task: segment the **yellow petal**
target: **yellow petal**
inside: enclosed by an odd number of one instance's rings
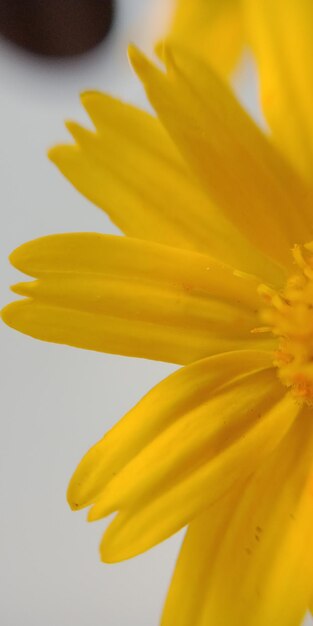
[[[49,156],[72,183],[93,202],[104,209],[125,234],[188,248],[193,247],[204,239],[204,232],[198,223],[197,214],[198,200],[203,208],[209,203],[192,182],[184,165],[175,148],[156,118],[146,113],[104,94],[93,92],[88,92],[82,95],[82,101],[98,132],[91,132],[73,123],[66,124],[75,139],[76,145],[57,146],[50,151]],[[190,210],[196,219],[187,220]],[[206,211],[202,208],[204,216]]]
[[[195,180],[159,121],[146,113],[101,93],[89,92],[82,95],[82,101],[96,128],[96,133],[69,122],[68,127],[76,141],[75,145],[57,146],[50,151],[50,157],[68,179],[93,202],[105,210],[116,225],[127,235],[166,244],[207,253],[244,271],[252,272],[270,280],[277,270],[253,248],[251,244],[221,215]]]
[[[40,339],[89,349],[180,363],[185,363],[215,353],[237,348],[272,345],[270,341],[250,332],[258,323],[256,311],[256,282],[252,279],[235,276],[231,270],[215,263],[207,256],[128,238],[88,233],[47,236],[26,244],[13,253],[11,260],[16,267],[39,280],[17,285],[14,290],[30,299],[10,304],[2,313],[4,322],[20,331]]]
[[[153,389],[110,431],[84,457],[73,476],[69,489],[69,500],[73,508],[81,508],[91,503],[101,495],[107,483],[143,450],[157,439],[164,432],[169,432],[189,415],[193,416],[199,409],[207,415],[206,403],[213,400],[214,394],[221,393],[225,386],[230,387],[237,381],[272,368],[271,355],[264,352],[240,351],[203,360],[181,369],[160,383]],[[224,423],[218,424],[213,416],[208,421],[208,429],[212,421],[212,428],[222,428]],[[171,450],[171,456],[176,451]]]
[[[275,142],[309,181],[313,182],[313,121],[312,117],[313,99],[313,4],[311,0],[254,0],[246,0],[247,21],[250,40],[255,53],[260,74],[262,96],[264,111],[271,128]]]
[[[69,488],[69,500],[73,508],[79,508],[95,501],[95,507],[91,510],[90,519],[95,519],[117,508],[122,509],[105,534],[101,549],[102,558],[107,561],[123,560],[148,549],[181,528],[239,481],[246,479],[279,442],[299,411],[299,405],[285,393],[271,366],[271,356],[264,353],[239,351],[203,360],[177,372],[150,392],[136,407],[85,456],[74,475]]]
[[[295,241],[308,241],[309,233],[313,235],[312,196],[297,176],[272,147],[265,137],[240,106],[224,82],[214,75],[205,64],[176,48],[167,53],[167,74],[163,73],[146,60],[140,53],[132,48],[130,52],[133,65],[143,82],[148,96],[160,119],[211,197],[233,223],[261,250],[277,262],[290,266],[290,248]]]
[[[178,41],[207,60],[217,71],[223,74],[230,72],[234,66],[242,49],[243,39],[243,24],[240,0],[193,0],[177,0],[169,35],[169,41]]]
[[[313,551],[311,539],[313,516],[313,488],[312,460],[313,444],[312,417],[309,410],[304,410],[277,449],[243,488],[239,487],[212,507],[200,518],[192,523],[186,537],[166,603],[161,626],[190,626],[206,626],[210,624],[240,626],[247,624],[251,626],[299,626],[309,605],[312,585],[313,563]]]
[[[119,509],[145,507],[147,503],[187,478],[201,465],[212,463],[214,458],[224,451],[225,447],[244,436],[256,419],[256,415],[265,414],[269,404],[273,403],[272,393],[278,386],[271,368],[266,374],[249,375],[248,380],[239,380],[244,390],[244,395],[238,391],[237,381],[228,385],[206,398],[204,402],[182,415],[179,420],[166,428],[132,459],[111,481],[90,512],[89,519],[97,519]],[[206,501],[202,494],[204,507]],[[254,403],[254,411],[250,410]]]
[[[253,418],[240,433],[231,435],[224,442],[224,448],[217,449],[217,455],[210,457],[206,463],[203,456],[195,470],[180,477],[178,482],[170,483],[166,489],[155,497],[151,494],[145,506],[132,508],[122,509],[115,518],[105,534],[101,546],[101,554],[104,561],[113,562],[133,557],[162,541],[186,525],[212,503],[216,501],[229,490],[256,470],[265,457],[275,448],[296,417],[300,409],[298,404],[288,396],[278,401],[277,396],[282,393],[282,388],[276,385],[271,371],[272,387],[269,391],[269,382],[267,374],[260,376],[259,389],[260,405],[256,399],[257,395],[254,389],[254,402],[248,391],[249,383],[241,385],[242,392],[247,398],[243,414],[245,418],[250,410]],[[232,396],[225,395],[225,402],[221,393],[221,402],[217,416],[226,415],[226,420],[231,412],[225,403],[231,401],[235,420],[238,416],[234,408],[238,402],[239,383]],[[268,393],[268,405],[263,394],[266,389]],[[262,419],[257,411],[261,411]],[[270,408],[271,397],[273,404]]]

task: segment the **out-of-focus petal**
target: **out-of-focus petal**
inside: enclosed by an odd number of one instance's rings
[[[181,49],[173,48],[168,51],[166,74],[158,69],[133,47],[130,51],[133,64],[145,86],[147,94],[158,115],[207,192],[228,218],[260,250],[279,263],[290,267],[290,249],[295,241],[305,243],[313,233],[312,199],[313,194],[273,147],[241,107],[225,83],[215,75],[205,63]]]
[[[305,408],[279,446],[244,487],[240,486],[210,508],[204,515],[193,522],[188,531],[177,565],[163,615],[162,626],[190,626],[224,625],[241,626],[248,624],[252,626],[299,626],[309,605],[312,587],[313,563],[313,549],[311,539],[313,519],[313,471],[312,464],[313,442],[312,417],[309,410]]]
[[[274,141],[290,160],[309,181],[313,184],[313,5],[312,0],[245,0],[248,35],[255,53],[261,81],[261,88],[264,111],[272,131]]]
[[[244,37],[241,0],[176,0],[174,13],[169,34],[169,41],[178,42],[193,51],[198,53],[212,65],[214,69],[223,74],[229,73],[234,67],[242,50]]]
[[[88,92],[82,95],[82,102],[96,128],[96,132],[87,130],[72,122],[67,125],[77,143],[57,146],[48,153],[51,159],[76,188],[107,213],[113,221],[126,235],[206,253],[241,270],[262,276],[264,281],[267,277],[273,277],[273,267],[223,215],[200,186],[158,119],[144,112],[107,95],[95,92]]]

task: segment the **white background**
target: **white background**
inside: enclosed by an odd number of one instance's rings
[[[100,563],[97,547],[106,522],[86,525],[85,512],[73,514],[68,508],[65,498],[66,487],[71,474],[84,452],[152,386],[172,370],[171,366],[72,349],[35,341],[0,325],[1,352],[0,375],[1,394],[0,457],[1,517],[0,536],[0,624],[6,626],[157,626],[160,613],[181,537],[177,536],[146,554],[128,562],[113,566]],[[143,104],[143,91],[127,66],[125,49],[131,39],[147,49],[155,37],[162,20],[161,5],[166,6],[167,0],[120,0],[116,27],[107,43],[77,62],[47,63],[21,53],[0,41],[0,196],[1,200],[0,229],[0,307],[12,299],[7,286],[20,279],[6,259],[10,251],[24,241],[50,233],[74,231],[117,232],[103,213],[78,194],[45,158],[47,147],[66,138],[62,120],[66,117],[85,121],[79,102],[78,93],[88,88],[102,89],[139,104]],[[253,108],[253,95],[248,85],[244,94]]]

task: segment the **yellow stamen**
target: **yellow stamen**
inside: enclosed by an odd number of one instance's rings
[[[261,309],[261,319],[279,340],[278,349],[274,356],[274,364],[278,367],[280,379],[293,393],[298,399],[309,405],[313,405],[313,268],[312,243],[302,248],[295,244],[292,253],[298,270],[289,278],[283,291],[279,293],[264,284],[259,287],[259,292],[266,306]],[[263,332],[263,328],[258,330]]]

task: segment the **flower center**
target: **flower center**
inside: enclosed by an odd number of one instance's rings
[[[302,248],[295,246],[292,252],[297,268],[294,275],[289,278],[283,291],[278,292],[264,285],[260,285],[259,292],[266,304],[261,311],[261,319],[267,326],[263,330],[270,331],[279,338],[278,348],[275,354],[274,364],[278,367],[280,379],[292,392],[297,398],[309,405],[313,405],[313,241]]]

